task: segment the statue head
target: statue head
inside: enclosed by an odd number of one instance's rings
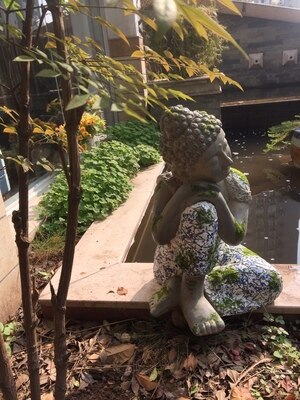
[[[225,178],[229,172],[229,169],[232,164],[231,153],[222,128],[222,123],[216,117],[205,112],[196,110],[192,111],[181,105],[171,107],[163,115],[160,122],[161,132],[161,139],[160,146],[162,155],[170,170],[183,182],[191,182],[199,180],[207,180],[217,182]]]

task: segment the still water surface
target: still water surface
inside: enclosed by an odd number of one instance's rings
[[[265,132],[259,132],[235,133],[227,133],[228,140],[233,153],[234,166],[244,172],[249,179],[253,198],[250,207],[247,236],[244,243],[247,247],[256,252],[271,263],[300,263],[299,223],[300,215],[300,170],[290,165],[289,149],[285,150],[281,153],[273,154],[263,152],[267,139]]]

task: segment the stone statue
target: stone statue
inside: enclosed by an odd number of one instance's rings
[[[180,105],[172,107],[161,118],[161,152],[168,170],[159,176],[154,196],[152,233],[157,245],[154,260],[154,276],[162,288],[153,294],[150,300],[150,310],[153,316],[158,317],[178,307],[194,335],[200,336],[220,332],[225,326],[222,317],[248,312],[273,302],[282,290],[282,280],[275,268],[260,257],[240,244],[243,240],[246,232],[249,203],[251,199],[250,187],[245,175],[232,167],[231,153],[220,121],[212,115],[198,111],[192,111]]]

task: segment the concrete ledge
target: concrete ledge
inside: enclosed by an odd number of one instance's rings
[[[153,263],[116,263],[116,264],[101,268],[95,272],[90,274],[85,272],[77,279],[72,279],[68,300],[67,316],[78,319],[108,319],[110,320],[132,318],[146,318],[150,316],[148,302],[151,295],[159,287],[153,278]],[[276,267],[282,275],[284,283],[284,289],[280,296],[276,299],[274,303],[268,306],[264,309],[257,310],[256,313],[262,313],[267,311],[271,313],[286,315],[299,315],[300,311],[300,294],[298,289],[300,284],[300,266],[294,265],[278,264]],[[50,297],[50,291],[46,290],[41,297],[40,301],[45,318],[52,318],[52,309]]]
[[[145,308],[147,300],[143,300],[141,305],[141,295],[137,296],[136,287],[141,289],[140,285],[148,283],[144,279],[148,281],[150,276],[145,272],[153,269],[147,264],[123,263],[132,244],[136,233],[150,201],[156,184],[156,179],[163,169],[163,164],[158,164],[139,173],[133,180],[134,188],[130,194],[128,200],[103,221],[94,222],[80,240],[76,247],[72,275],[67,304],[69,315],[72,315],[72,308],[80,305],[81,309],[79,313],[83,319],[86,315],[85,307],[94,309],[95,313],[94,317],[98,316],[100,307],[105,309],[113,299],[112,294],[120,287],[129,287],[130,290],[126,296],[116,295],[115,299],[123,299],[121,303],[117,302],[111,307],[115,307],[125,301],[127,305],[126,308],[141,309]],[[50,288],[48,284],[41,295],[40,302],[43,312],[48,315],[51,304]],[[56,291],[58,285],[60,269],[53,278],[51,282]],[[104,294],[110,292],[109,300],[103,298]],[[140,269],[136,271],[136,266],[140,264]],[[121,304],[119,308],[125,308]]]
[[[149,307],[148,302],[151,294],[159,287],[153,278],[153,264],[142,262],[124,262],[137,230],[149,204],[155,185],[157,175],[162,171],[162,165],[157,165],[139,174],[134,180],[134,188],[128,200],[108,218],[101,222],[94,222],[79,242],[76,248],[72,277],[67,302],[67,316],[79,319],[107,319],[111,320],[131,318],[145,318],[149,316]],[[294,315],[300,313],[300,265],[293,265],[280,264],[275,266],[282,273],[284,284],[284,289],[281,295],[276,299],[275,303],[258,312],[268,311],[273,313]],[[51,292],[48,284],[40,298],[40,302],[44,315],[48,318],[52,318]],[[58,285],[59,273],[52,278],[52,284],[56,290]]]

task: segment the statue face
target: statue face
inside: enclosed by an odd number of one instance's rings
[[[229,174],[230,168],[233,164],[231,152],[223,130],[222,129],[217,138],[199,158],[199,159],[190,169],[187,173],[187,177],[189,182],[205,181],[212,182],[216,183],[221,181]]]

